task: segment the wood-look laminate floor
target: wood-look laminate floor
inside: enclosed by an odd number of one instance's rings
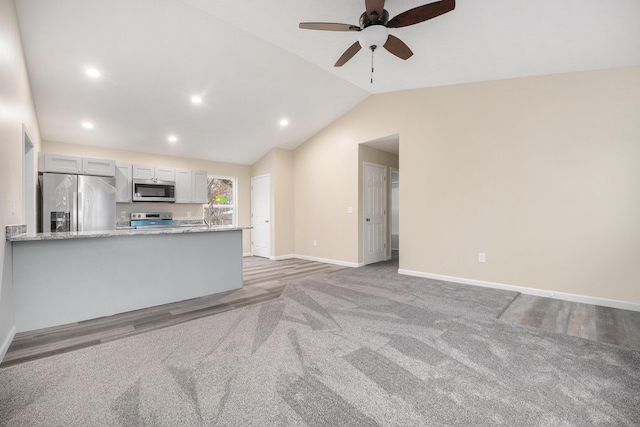
[[[243,262],[243,288],[226,292],[100,318],[49,328],[17,333],[0,366],[4,367],[67,352],[166,327],[202,317],[277,298],[288,283],[300,278],[331,273],[348,268],[334,265],[297,259],[274,261],[257,257],[244,257]]]
[[[521,294],[514,300],[500,317],[500,320],[516,324],[574,336],[596,341],[625,347],[640,351],[640,312],[566,301],[554,299]]]

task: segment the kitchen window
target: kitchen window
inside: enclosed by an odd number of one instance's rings
[[[208,176],[208,199],[209,203],[205,207],[205,216],[208,215],[210,224],[214,226],[225,226],[234,227],[237,223],[237,208],[236,204],[237,196],[237,178],[233,177],[213,176]]]

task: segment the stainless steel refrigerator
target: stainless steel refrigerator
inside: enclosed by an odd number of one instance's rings
[[[41,223],[43,232],[95,231],[114,230],[116,222],[116,199],[115,178],[107,177],[50,173],[45,173],[39,176],[41,195]]]

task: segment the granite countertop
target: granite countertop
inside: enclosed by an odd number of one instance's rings
[[[7,235],[6,239],[12,242],[35,241],[75,239],[132,236],[149,235],[172,234],[180,234],[210,232],[222,232],[249,229],[252,227],[240,227],[214,226],[210,228],[206,225],[179,225],[177,226],[164,228],[154,228],[138,229],[130,228],[102,231],[80,232],[44,233],[27,233],[12,235]]]

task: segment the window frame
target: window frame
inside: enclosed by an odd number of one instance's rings
[[[227,208],[231,207],[233,210],[232,221],[232,225],[218,225],[218,227],[224,227],[233,228],[237,227],[238,219],[238,177],[234,176],[216,175],[211,175],[207,174],[207,197],[209,197],[209,189],[211,180],[216,179],[231,180],[233,189],[233,197],[234,203],[221,205],[211,204],[208,203],[203,205],[203,219],[208,207],[215,208]],[[210,221],[210,217],[206,220]]]

